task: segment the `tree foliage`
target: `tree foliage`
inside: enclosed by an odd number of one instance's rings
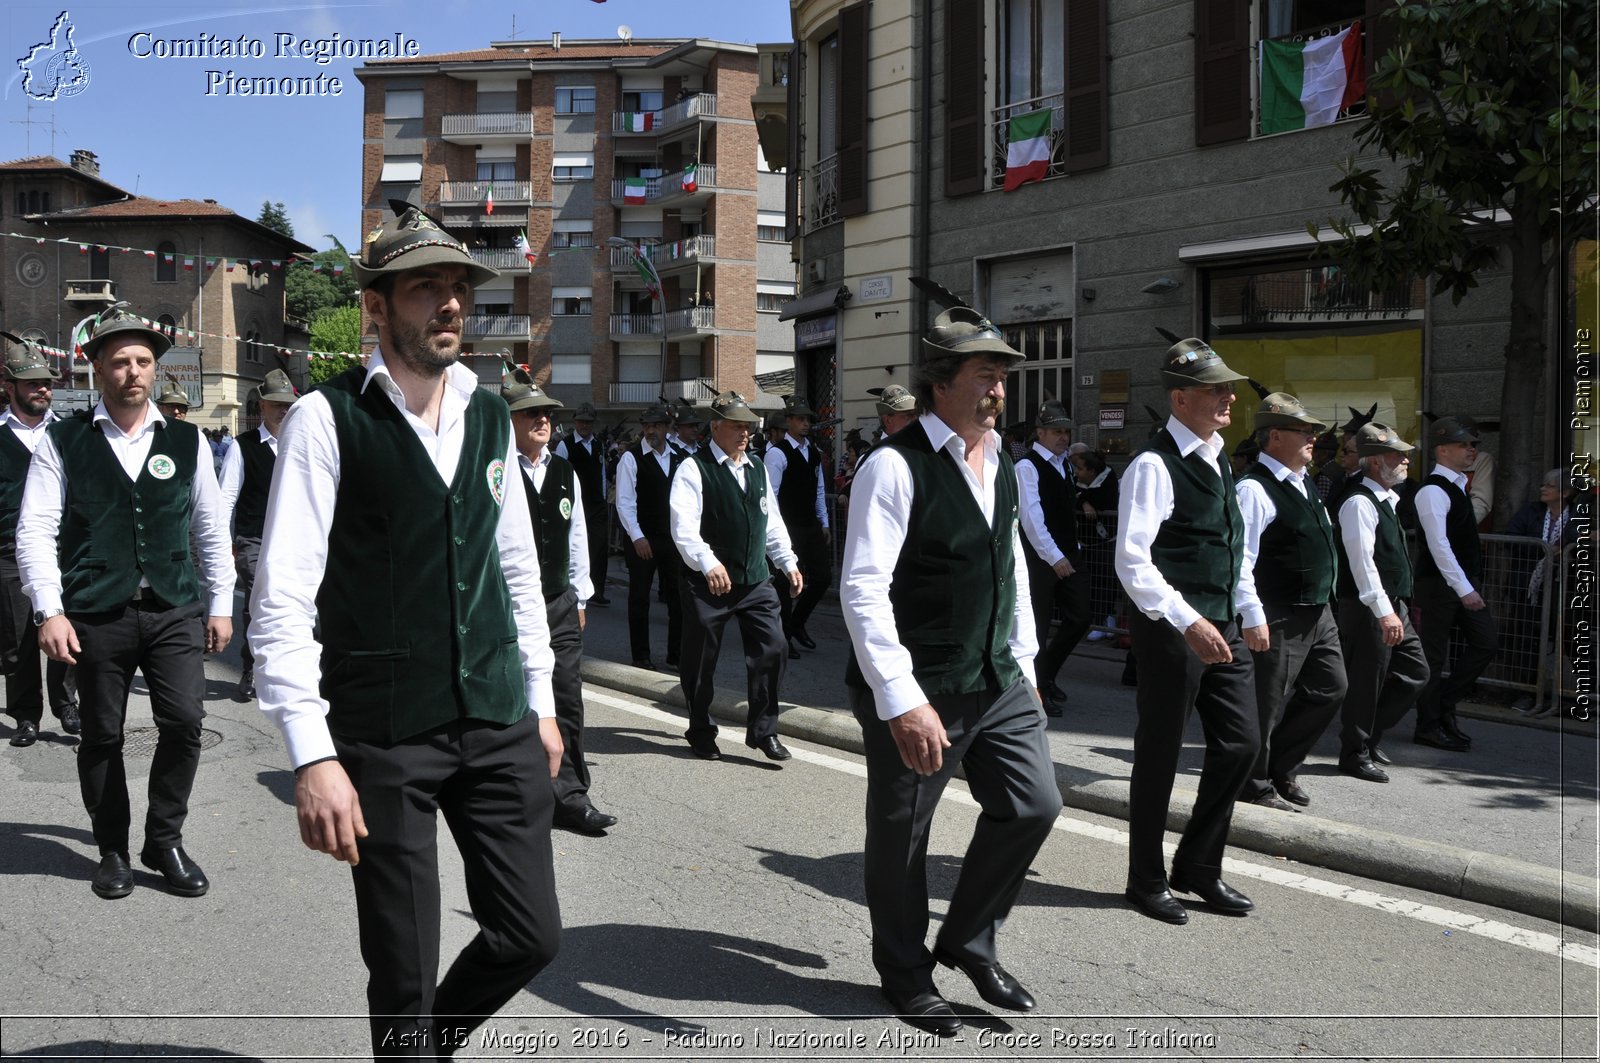
[[[360,363],[356,356],[361,348],[362,324],[360,307],[353,304],[324,309],[310,324],[310,343],[312,351],[340,354],[346,356],[329,358],[312,358],[309,369],[310,382],[316,385]]]
[[[341,245],[309,256],[311,261],[321,267],[315,271],[305,260],[298,261],[288,269],[285,280],[286,292],[286,311],[290,316],[313,322],[324,310],[356,304],[358,285],[351,269],[349,257]]]
[[[257,221],[264,226],[287,237],[294,238],[294,229],[285,206],[281,201],[276,203],[264,200]]]

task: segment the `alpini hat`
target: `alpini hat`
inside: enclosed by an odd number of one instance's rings
[[[1247,380],[1246,376],[1229,368],[1218,354],[1205,342],[1196,338],[1188,338],[1173,344],[1166,353],[1161,372],[1163,386],[1169,389],[1184,389]]]
[[[596,412],[591,402],[585,401],[578,406],[574,413],[574,421],[594,421],[596,418]]]
[[[1358,428],[1355,433],[1358,457],[1365,457],[1391,453],[1406,453],[1415,450],[1413,445],[1403,440],[1395,429],[1379,422],[1369,421]]]
[[[736,391],[729,391],[721,394],[711,403],[710,410],[715,419],[738,422],[753,426],[760,424],[760,419],[748,406],[743,396]]]
[[[782,412],[783,417],[801,417],[814,421],[818,419],[818,414],[809,405],[807,400],[803,397],[794,395],[784,396],[784,406]]]
[[[1061,402],[1051,400],[1042,404],[1035,426],[1041,428],[1071,429],[1075,426],[1065,407]]]
[[[640,415],[639,419],[641,424],[650,423],[670,424],[672,420],[672,413],[666,406],[659,404],[654,404],[645,408]]]
[[[550,410],[562,408],[563,404],[537,387],[528,371],[519,366],[508,366],[502,377],[501,397],[506,401],[511,412],[539,409]]]
[[[957,305],[940,313],[922,341],[924,358],[965,357],[981,354],[995,354],[1017,361],[1025,360],[1025,355],[1006,343],[999,329],[974,308]]]
[[[22,339],[9,333],[0,332],[6,341],[5,368],[7,377],[14,380],[54,380],[56,376],[46,357],[35,341]]]
[[[679,426],[701,426],[705,424],[705,419],[698,407],[690,403],[680,407],[677,413],[676,422]]]
[[[178,406],[188,410],[193,404],[188,395],[177,380],[169,376],[159,393],[153,401],[159,406],[168,405]]]
[[[890,385],[883,388],[869,389],[869,394],[875,394],[877,412],[882,415],[910,412],[916,410],[917,402],[915,396],[907,389],[900,385]]]
[[[458,239],[446,232],[439,222],[415,205],[399,200],[389,200],[396,218],[373,229],[365,238],[360,256],[351,262],[359,283],[364,289],[381,276],[432,265],[458,265],[467,267],[469,284],[475,288],[499,275],[498,271],[472,259],[468,250]]]
[[[1293,396],[1282,392],[1273,392],[1263,398],[1257,409],[1254,422],[1256,427],[1281,427],[1302,429],[1320,434],[1327,430],[1327,425],[1311,415],[1301,402]]]
[[[1455,443],[1478,442],[1480,438],[1476,423],[1469,418],[1452,416],[1445,416],[1435,421],[1430,432],[1430,441],[1434,446]]]
[[[97,315],[88,325],[88,336],[81,344],[82,353],[88,360],[94,360],[104,342],[111,337],[124,334],[137,336],[149,346],[156,358],[160,358],[171,346],[171,339],[143,318],[133,313],[128,302],[117,302]]]
[[[287,373],[280,369],[274,369],[268,373],[264,381],[258,390],[259,401],[292,404],[300,397]]]

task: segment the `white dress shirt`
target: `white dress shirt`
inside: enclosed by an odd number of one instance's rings
[[[224,524],[231,529],[233,516],[243,484],[243,448],[231,445],[222,457],[219,485],[224,511]],[[257,430],[258,438],[267,445],[275,457],[278,451],[278,440],[263,423]]]
[[[1113,566],[1133,605],[1151,619],[1165,619],[1181,632],[1201,617],[1182,597],[1153,563],[1151,548],[1163,522],[1173,514],[1175,496],[1170,476],[1162,457],[1148,450],[1135,457],[1123,478],[1118,508],[1118,535]],[[1186,457],[1199,449],[1220,478],[1224,443],[1219,433],[1203,440],[1172,416],[1165,426],[1174,439],[1181,456]]]
[[[10,427],[19,440],[31,453],[35,452],[49,425],[59,418],[53,409],[47,409],[36,426],[30,426],[17,417],[14,410],[9,404],[0,411],[0,425]]]
[[[708,574],[722,563],[699,534],[704,502],[704,485],[698,461],[685,460],[672,481],[669,498],[671,536],[684,562],[699,573]],[[767,520],[765,555],[784,573],[799,571],[788,533],[777,506],[775,489],[769,478],[766,487],[765,509]],[[713,441],[707,441],[714,462],[729,469],[742,490],[746,484],[746,474],[752,460],[747,450],[737,463]]]
[[[326,720],[328,704],[319,694],[321,647],[312,634],[317,615],[316,598],[324,577],[342,463],[335,423],[326,397],[315,390],[294,403],[282,427],[251,610],[250,646],[254,654],[259,707],[282,731],[293,768],[336,755]],[[532,524],[526,515],[502,504],[496,530],[501,566],[513,607],[527,698],[534,713],[543,718],[555,714],[551,680],[553,661]],[[364,387],[379,387],[411,426],[441,481],[452,482],[464,446],[466,406],[477,387],[477,376],[458,364],[447,369],[436,431],[406,408],[404,395],[388,372],[380,350],[373,350]],[[508,469],[517,467],[518,454],[508,438],[505,460]],[[443,535],[442,526],[428,525],[421,533]]]
[[[1426,546],[1446,583],[1462,598],[1476,591],[1454,554],[1446,534],[1446,519],[1450,506],[1450,498],[1442,487],[1426,484],[1417,491],[1415,498],[1416,510]],[[1465,493],[1467,489],[1467,476],[1437,463],[1431,473],[1449,480]]]
[[[1276,506],[1264,487],[1254,479],[1241,477],[1235,481],[1235,489],[1244,523],[1245,538],[1240,576],[1235,593],[1235,607],[1240,611],[1242,627],[1258,627],[1267,624],[1265,610],[1256,589],[1254,570],[1259,557],[1261,535],[1277,516]],[[1296,473],[1264,452],[1257,459],[1274,477],[1309,499],[1314,490],[1303,473]]]
[[[619,459],[616,472],[617,480],[617,516],[631,542],[644,537],[637,516],[637,480],[638,472],[635,449],[630,446]],[[664,442],[660,452],[645,446],[645,453],[656,461],[664,475],[671,478],[673,474],[671,463],[672,451]]]
[[[569,437],[565,437],[556,443],[554,450],[556,455],[572,461],[572,448],[580,447],[595,460],[599,467],[600,481],[600,496],[603,501],[607,492],[606,465],[606,455],[598,437],[594,433],[584,436],[575,432]]]
[[[882,720],[892,719],[929,702],[913,675],[911,654],[900,642],[889,592],[914,501],[914,486],[909,466],[894,447],[883,446],[870,452],[879,456],[859,464],[852,486],[840,592],[844,618],[864,676],[875,697],[876,711]],[[982,440],[984,471],[981,483],[966,462],[966,444],[936,414],[924,413],[919,420],[935,451],[944,450],[954,457],[986,520],[993,524],[1001,438],[992,429]],[[1012,529],[1016,599],[1008,645],[1024,677],[1033,685],[1037,649],[1027,568],[1016,526]],[[951,609],[971,606],[952,602]]]
[[[774,495],[780,490],[784,474],[787,468],[787,455],[781,447],[771,445],[766,451],[763,460]],[[825,490],[823,464],[817,466],[815,512],[823,528],[829,527]],[[808,439],[801,439],[787,432],[784,438],[787,444],[798,449],[802,458],[809,464],[812,445]]]
[[[1351,493],[1338,510],[1339,533],[1360,601],[1371,609],[1375,617],[1380,620],[1394,613],[1389,594],[1383,588],[1375,560],[1376,534],[1379,514],[1369,500],[1357,493]],[[1361,483],[1376,496],[1380,504],[1388,504],[1392,515],[1397,511],[1399,494],[1368,477],[1363,477]]]
[[[37,611],[62,610],[62,578],[58,552],[60,525],[68,487],[62,459],[53,439],[48,433],[38,441],[29,469],[21,504],[16,539],[17,558],[23,589]],[[232,618],[235,579],[231,543],[222,511],[208,440],[196,429],[196,469],[190,485],[190,538],[199,546],[200,578],[207,591],[209,616]],[[130,482],[139,477],[154,443],[153,433],[167,422],[153,403],[147,404],[144,422],[132,435],[126,434],[111,419],[102,401],[94,409],[93,418]],[[148,579],[141,578],[140,587],[149,587]]]
[[[582,485],[575,474],[573,480],[572,513],[570,518],[568,552],[569,556],[567,577],[576,594],[579,609],[586,609],[586,602],[593,595],[588,554],[588,537],[582,503]],[[542,450],[537,462],[518,452],[519,467],[535,492],[542,490],[551,461],[552,451],[547,447]]]
[[[1035,552],[1044,563],[1053,567],[1065,557],[1065,552],[1056,543],[1047,527],[1040,500],[1039,471],[1033,462],[1024,459],[1017,462],[1015,466],[1019,485],[1019,506],[1022,531]],[[1032,446],[1033,451],[1048,462],[1052,469],[1065,481],[1070,474],[1065,466],[1066,454],[1055,455],[1036,441]]]

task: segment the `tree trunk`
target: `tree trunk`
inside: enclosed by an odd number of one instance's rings
[[[1545,284],[1548,273],[1538,217],[1529,209],[1513,210],[1507,241],[1510,258],[1511,306],[1502,393],[1501,426],[1492,527],[1497,530],[1504,528],[1512,512],[1535,496],[1534,486],[1548,465],[1548,423],[1541,408],[1546,395],[1550,369],[1547,363],[1544,329]]]

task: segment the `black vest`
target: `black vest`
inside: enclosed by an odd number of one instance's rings
[[[1077,489],[1070,472],[1065,476],[1061,475],[1050,462],[1031,447],[1023,460],[1032,464],[1037,471],[1039,501],[1046,529],[1057,547],[1076,568],[1080,557],[1077,530]],[[1025,533],[1022,540],[1025,553],[1034,560],[1041,560]]]
[[[775,445],[784,454],[787,464],[777,492],[778,508],[785,524],[791,531],[822,526],[816,511],[818,472],[822,463],[820,451],[814,442],[808,441],[809,460],[802,457],[800,451],[785,437]]]
[[[1244,476],[1260,484],[1277,509],[1275,518],[1262,533],[1254,572],[1257,594],[1263,602],[1299,605],[1323,605],[1332,601],[1339,567],[1332,523],[1315,487],[1307,483],[1309,499],[1280,479],[1263,464],[1257,463]]]
[[[1395,512],[1357,477],[1350,477],[1334,508],[1337,514],[1349,498],[1358,495],[1364,497],[1377,513],[1373,559],[1382,587],[1391,598],[1410,599],[1413,593],[1413,571],[1403,532]],[[1353,576],[1354,567],[1347,555],[1341,534],[1335,536],[1339,558],[1338,593],[1340,597],[1357,598],[1360,593]]]
[[[1222,455],[1220,473],[1197,449],[1183,458],[1171,433],[1163,426],[1143,449],[1161,458],[1169,474],[1174,492],[1173,513],[1163,521],[1150,549],[1155,566],[1191,607],[1209,620],[1226,620],[1235,616],[1234,596],[1243,557],[1244,531],[1226,455]]]
[[[574,435],[563,440],[566,456],[581,487],[583,502],[587,513],[599,506],[602,512],[605,504],[605,496],[603,488],[603,471],[604,453],[603,446],[598,435],[591,435],[591,444],[596,452],[592,454]]]
[[[745,457],[745,483],[742,491],[729,466],[716,460],[708,446],[699,450],[691,460],[697,462],[702,481],[702,513],[699,531],[702,539],[726,569],[734,585],[751,586],[764,582],[770,575],[765,553],[768,522],[767,503],[767,477],[765,467],[747,453]]]
[[[250,432],[236,438],[234,445],[239,449],[242,465],[242,477],[240,490],[234,509],[234,535],[238,538],[261,539],[276,455],[270,445],[261,439],[258,432]]]
[[[571,463],[552,453],[545,474],[542,490],[535,491],[532,479],[519,468],[518,475],[525,489],[540,560],[542,590],[548,600],[570,588],[572,503],[575,472]]]
[[[0,548],[11,548],[14,544],[21,500],[32,454],[7,424],[0,424]]]
[[[669,492],[671,475],[675,473],[682,459],[670,446],[666,448],[670,471],[663,474],[655,452],[644,445],[642,440],[629,449],[634,457],[636,473],[635,484],[636,519],[644,537],[649,540],[670,539],[669,510]]]
[[[1446,537],[1455,559],[1475,588],[1483,586],[1483,565],[1476,518],[1469,496],[1454,483],[1442,476],[1433,473],[1424,480],[1422,486],[1434,485],[1443,489],[1449,500],[1449,508],[1446,515]],[[1419,581],[1443,582],[1443,576],[1424,537],[1419,553],[1416,576]]]

